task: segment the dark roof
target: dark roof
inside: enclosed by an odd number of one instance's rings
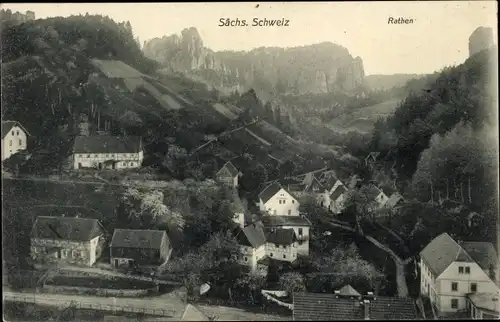
[[[315,188],[320,191],[321,191],[325,190],[324,186],[321,183],[317,178],[316,176],[312,176],[310,183],[308,183],[304,190],[307,192],[314,192],[315,190]]]
[[[269,243],[273,243],[279,245],[291,245],[295,240],[296,242],[296,236],[294,231],[292,228],[286,229],[281,229],[277,228],[279,229],[266,229],[266,241]]]
[[[323,182],[324,182],[323,185],[326,189],[330,190],[335,184],[335,183],[340,180],[334,175],[333,175],[324,179]]]
[[[234,177],[238,175],[239,173],[239,172],[236,168],[231,162],[232,161],[227,161],[229,162],[226,162],[219,172],[225,169]]]
[[[293,321],[316,321],[320,320],[324,321],[339,320],[362,320],[364,316],[362,308],[358,301],[341,298],[333,294],[311,293],[293,293]]]
[[[477,262],[480,267],[487,272],[491,268],[496,269],[498,265],[498,256],[493,244],[488,242],[464,242],[460,244],[463,249],[471,256],[473,260]]]
[[[433,273],[438,276],[452,263],[455,261],[464,262],[472,262],[474,261],[466,251],[446,233],[443,233],[432,240],[420,253],[420,257],[424,260],[426,264]]]
[[[134,136],[121,137],[100,135],[98,136],[78,136],[75,138],[73,150],[74,153],[136,153],[140,152],[142,148],[141,143],[141,138]]]
[[[350,285],[348,284],[349,285],[345,285],[339,290],[339,294],[341,295],[352,296],[361,296],[361,294],[355,289]]]
[[[409,298],[393,297],[375,297],[375,299],[370,300],[370,306],[369,315],[371,320],[411,320],[418,319],[418,316],[415,303],[413,299]]]
[[[6,136],[9,131],[15,126],[17,126],[21,128],[27,135],[31,135],[29,133],[19,122],[15,121],[11,121],[5,120],[7,121],[2,121],[1,132],[2,130],[2,139]]]
[[[383,193],[383,191],[374,185],[370,183],[368,191],[368,195],[372,196],[373,198],[377,197],[380,193]]]
[[[120,229],[115,229],[113,235],[112,240],[110,246],[113,247],[135,248],[156,249],[160,249],[163,236],[166,236],[166,232],[158,230],[142,230]]]
[[[403,200],[403,198],[398,192],[392,194],[386,203],[386,207],[390,207],[391,208],[396,206],[399,202]]]
[[[255,224],[251,224],[244,227],[244,228],[239,227],[233,232],[239,245],[248,246],[255,248],[257,248],[262,245],[266,243],[266,238],[263,229],[259,225]]]
[[[283,188],[281,186],[279,183],[275,182],[273,182],[264,189],[259,195],[259,200],[260,198],[264,204]]]
[[[70,217],[62,217],[38,216],[32,229],[31,236],[33,238],[48,239],[58,239],[72,241],[88,241],[104,233],[104,229],[98,220],[94,219]]]
[[[415,303],[411,298],[389,297],[380,297],[376,296],[370,299],[368,304],[361,303],[360,299],[348,299],[333,294],[311,293],[294,293],[293,298],[294,309],[293,310],[293,316],[294,320],[304,320],[308,321],[317,320],[364,320],[364,304],[369,306],[368,314],[370,320],[397,320],[401,319],[410,320],[418,318]]]
[[[307,218],[300,216],[276,216],[272,215],[270,216],[263,216],[262,221],[265,227],[270,227],[291,226],[311,226],[311,224]]]
[[[340,185],[331,193],[330,198],[332,201],[336,201],[343,193],[347,192],[347,190],[343,184],[341,185]]]

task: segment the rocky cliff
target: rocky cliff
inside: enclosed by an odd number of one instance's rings
[[[478,27],[471,35],[469,38],[469,57],[485,49],[487,49],[493,46],[493,32],[492,28],[486,27]]]
[[[336,90],[351,91],[363,82],[364,74],[363,62],[360,57],[353,58],[346,48],[332,43],[323,43],[293,48],[263,47],[246,52],[225,51],[215,52],[205,47],[201,38],[196,28],[190,28],[182,31],[180,35],[172,35],[153,39],[144,43],[143,51],[146,56],[162,63],[168,70],[181,72],[208,83],[218,88],[232,91],[236,89],[241,92],[251,87],[259,91],[271,92],[276,94],[289,93],[310,93],[331,92]]]

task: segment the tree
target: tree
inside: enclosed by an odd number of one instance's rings
[[[285,291],[288,293],[287,294],[291,295],[295,292],[304,292],[306,289],[304,277],[299,273],[295,272],[288,272],[279,277],[279,285],[280,289]]]
[[[167,224],[169,228],[183,229],[185,221],[181,214],[171,209],[164,204],[164,193],[158,190],[146,191],[141,191],[135,188],[128,188],[124,193],[122,197],[122,206],[124,206],[128,219],[130,220],[141,228],[151,228],[159,224]]]
[[[312,277],[308,280],[308,284],[312,291],[319,292],[331,292],[347,284],[362,288],[369,290],[378,290],[383,279],[384,275],[377,270],[372,264],[362,259],[355,245],[352,244],[347,247],[341,246],[334,249],[327,255],[320,258],[315,258],[314,261],[318,271],[308,274]]]
[[[237,279],[236,284],[238,287],[242,288],[247,291],[250,296],[253,305],[254,303],[255,305],[255,293],[264,287],[266,280],[265,276],[253,273],[249,274],[246,274],[242,276]]]

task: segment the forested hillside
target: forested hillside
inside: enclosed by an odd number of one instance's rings
[[[40,139],[52,137],[63,128],[72,129],[76,120],[81,114],[94,115],[95,110],[100,110],[114,103],[101,87],[90,81],[89,76],[96,71],[89,60],[94,58],[123,60],[139,70],[146,72],[153,70],[156,64],[143,56],[137,43],[133,38],[130,23],[116,23],[108,17],[87,15],[34,20],[19,24],[15,21],[3,21],[1,37],[1,53],[3,78],[2,87],[2,118],[20,120],[28,128],[32,134]]]
[[[388,167],[394,166],[396,179],[399,186],[420,201],[434,203],[445,202],[450,207],[466,207],[471,212],[478,212],[484,223],[481,238],[494,239],[496,218],[498,209],[497,172],[498,165],[497,112],[497,101],[496,94],[497,82],[495,73],[496,67],[497,47],[477,53],[459,66],[447,68],[440,73],[427,78],[425,87],[419,90],[411,90],[408,96],[400,103],[393,116],[384,121],[378,121],[374,131],[370,151],[380,151]]]

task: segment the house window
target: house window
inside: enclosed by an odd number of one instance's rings
[[[61,252],[61,256],[63,259],[68,257],[68,251],[66,249],[62,249]]]
[[[470,288],[471,288],[471,292],[477,292],[477,283],[471,283]]]
[[[99,156],[96,154],[93,156],[96,158]]]
[[[295,200],[292,200],[292,203],[295,203]]]
[[[9,140],[9,146],[12,146],[12,140]]]
[[[16,135],[19,135],[19,131],[18,132],[17,130]]]
[[[459,274],[463,274],[464,272],[464,267],[460,266],[459,265],[458,270]]]
[[[270,257],[273,257],[273,253],[270,253]]]
[[[14,131],[11,132],[12,136],[14,136]]]
[[[470,274],[470,267],[465,267],[465,274]]]
[[[288,215],[291,215],[291,210],[289,208],[288,213]]]
[[[451,308],[456,309],[458,308],[458,299],[451,299]]]
[[[134,162],[130,162],[130,166],[134,166]]]
[[[283,200],[283,204],[287,203],[286,202],[286,200]]]
[[[454,291],[458,291],[458,283],[456,282],[452,282],[451,285],[451,290]]]
[[[298,231],[299,236],[302,236],[303,234],[303,228],[299,228]]]
[[[248,258],[246,257],[244,257],[244,261],[247,262],[248,260]]]
[[[19,145],[22,145],[22,140],[19,140]]]
[[[286,259],[286,255],[284,254],[283,253],[283,258]]]
[[[89,155],[88,153],[87,158],[90,158],[90,154]]]

